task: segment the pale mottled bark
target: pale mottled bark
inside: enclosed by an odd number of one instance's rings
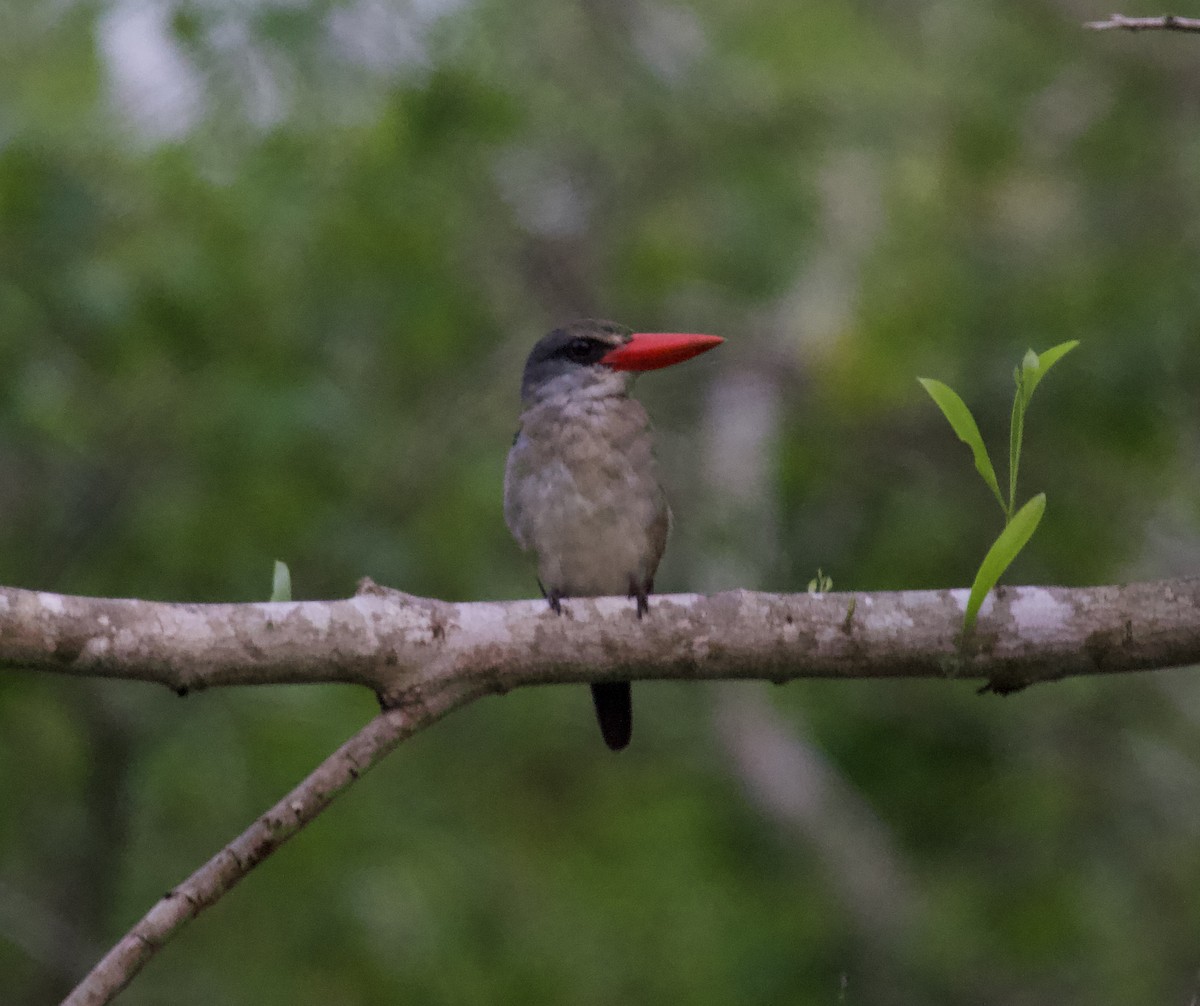
[[[450,688],[479,693],[530,685],[647,678],[680,680],[911,677],[983,678],[999,691],[1068,676],[1173,667],[1200,661],[1200,580],[1182,579],[1091,588],[1005,587],[988,598],[973,636],[960,647],[959,630],[966,593],[962,590],[787,595],[743,591],[655,596],[649,618],[638,621],[632,602],[622,598],[572,599],[558,618],[540,601],[446,603],[372,587],[346,600],[212,605],[85,598],[0,588],[0,667],[158,682],[180,692],[221,685],[338,682],[369,686],[390,706]]]

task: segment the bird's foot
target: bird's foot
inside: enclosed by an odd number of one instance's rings
[[[539,581],[539,585],[550,607],[557,616],[563,613],[561,602],[565,595],[560,591],[556,589],[546,591]]]
[[[649,613],[649,606],[648,597],[653,588],[652,580],[640,585],[631,580],[628,596],[636,599],[636,606],[637,616],[639,620],[645,615]]]

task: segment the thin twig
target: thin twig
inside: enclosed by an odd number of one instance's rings
[[[1200,18],[1195,18],[1167,15],[1152,17],[1129,17],[1115,12],[1108,20],[1088,22],[1083,26],[1094,31],[1112,30],[1124,30],[1134,32],[1153,30],[1161,31],[1200,32]]]
[[[213,904],[287,840],[316,817],[338,796],[405,739],[472,698],[466,690],[444,690],[428,702],[387,710],[375,717],[316,768],[306,779],[182,883],[166,894],[102,959],[63,1002],[62,1006],[101,1006],[111,1001],[140,971],[144,965],[192,919]]]

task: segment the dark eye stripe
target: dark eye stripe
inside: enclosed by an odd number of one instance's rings
[[[560,349],[556,355],[576,363],[585,364],[594,363],[604,355],[608,347],[599,341],[583,338],[577,338],[572,340]]]

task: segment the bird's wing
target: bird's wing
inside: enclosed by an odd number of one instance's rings
[[[660,488],[660,495],[661,505],[649,530],[649,539],[652,552],[652,560],[649,565],[651,580],[663,556],[673,523],[672,511],[665,497]]]
[[[506,524],[521,550],[528,551],[530,546],[525,530],[525,522],[522,518],[522,506],[519,498],[521,470],[528,446],[527,441],[522,441],[522,429],[519,425],[507,457],[504,484],[504,515]]]

